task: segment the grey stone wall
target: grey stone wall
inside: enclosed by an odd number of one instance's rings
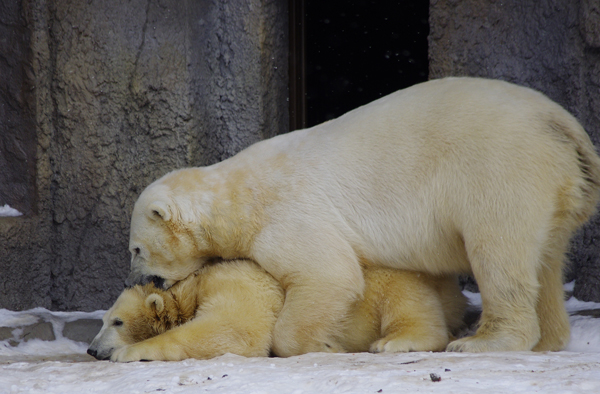
[[[14,203],[14,207],[21,212],[31,213],[34,205],[30,203],[35,193],[34,185],[35,171],[35,150],[36,146],[35,129],[31,114],[32,108],[31,104],[32,94],[27,88],[29,75],[31,70],[27,62],[31,58],[29,45],[30,41],[29,33],[26,22],[19,11],[19,2],[5,2],[0,4],[0,77],[0,124],[0,162],[0,183],[7,186],[0,189],[0,201],[11,199]]]
[[[540,90],[574,114],[587,130],[596,146],[600,146],[600,3],[596,0],[554,0],[532,1],[508,0],[430,0],[430,34],[429,38],[430,78],[436,78],[452,75],[467,75],[502,79]],[[600,217],[596,216],[573,241],[571,260],[566,280],[576,279],[574,295],[580,299],[600,302]]]
[[[0,0],[0,205],[9,204],[25,214],[18,218],[0,218],[0,307],[17,310],[40,306],[56,310],[91,310],[109,307],[121,289],[129,268],[128,239],[130,215],[134,201],[148,183],[175,167],[214,164],[255,141],[287,131],[287,0],[133,0],[123,3],[106,0],[77,1],[73,0]],[[499,78],[539,89],[571,111],[583,123],[597,145],[600,141],[600,7],[595,0],[494,1],[490,0],[431,0],[430,78],[461,74]],[[600,219],[596,218],[574,240],[569,279],[576,279],[575,296],[600,302]]]
[[[121,290],[129,269],[128,237],[130,216],[134,201],[147,184],[170,170],[185,166],[208,165],[228,157],[256,141],[288,130],[287,84],[287,1],[278,0],[133,0],[128,2],[59,0],[25,0],[21,2],[2,0],[0,4],[0,49],[11,56],[0,56],[0,115],[11,114],[0,123],[0,205],[9,204],[25,213],[22,217],[0,219],[0,308],[23,309],[40,306],[56,310],[91,310],[109,307]]]

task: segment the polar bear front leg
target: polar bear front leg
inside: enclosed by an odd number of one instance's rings
[[[110,358],[114,362],[153,361],[178,361],[190,358],[189,352],[191,344],[187,342],[196,335],[197,325],[191,322],[186,325],[180,326],[166,332],[140,342],[122,347],[114,351]]]
[[[145,360],[150,361],[178,361],[191,358],[200,359],[210,359],[228,353],[249,357],[265,357],[269,355],[271,335],[275,321],[273,316],[269,311],[269,305],[260,302],[261,298],[255,298],[249,291],[264,291],[261,287],[254,288],[246,286],[241,286],[233,291],[224,290],[219,293],[205,298],[204,303],[194,319],[143,341],[117,349],[111,357],[111,361],[126,362]]]
[[[335,338],[341,330],[340,324],[354,299],[359,295],[351,289],[340,288],[333,284],[322,281],[307,281],[302,284],[287,287],[285,302],[274,329],[272,350],[277,356],[286,357],[314,352],[341,352],[345,351]]]
[[[320,223],[315,227],[306,227],[304,231],[295,233],[291,238],[283,237],[285,230],[275,233],[270,237],[263,236],[257,243],[259,250],[253,254],[254,259],[280,282],[285,291],[285,301],[274,329],[272,350],[277,356],[286,357],[313,352],[343,352],[344,350],[337,340],[343,328],[342,323],[354,301],[363,296],[364,282],[363,274],[353,249],[345,240],[334,231],[324,232],[329,226],[325,223]]]
[[[127,345],[118,349],[114,351],[110,358],[111,361],[116,362],[129,362],[147,360],[158,360],[157,358],[151,359],[146,358],[142,355],[143,349],[138,346],[134,345]]]

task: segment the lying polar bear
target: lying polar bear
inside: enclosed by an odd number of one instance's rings
[[[274,329],[273,348],[276,355],[286,356],[313,351],[335,351],[342,348],[336,340],[342,329],[338,320],[365,291],[360,263],[367,260],[377,265],[440,274],[463,272],[474,274],[484,302],[481,323],[475,335],[452,342],[447,348],[452,351],[561,350],[569,341],[570,327],[563,300],[562,276],[565,254],[572,234],[595,212],[600,186],[600,159],[584,129],[568,112],[538,92],[501,81],[467,78],[449,78],[422,83],[392,94],[321,125],[258,142],[233,157],[209,167],[184,169],[172,172],[148,186],[139,197],[132,214],[130,238],[131,264],[130,285],[157,278],[167,287],[191,274],[212,258],[250,258],[276,278],[286,291],[285,302]]]
[[[273,329],[284,302],[284,292],[277,281],[253,262],[246,260],[237,260],[206,266],[198,272],[172,286],[168,291],[158,289],[151,284],[126,289],[103,318],[103,327],[89,347],[88,353],[96,358],[117,361],[159,360],[174,361],[190,358],[206,359],[229,353],[250,357],[268,356],[271,349]],[[345,351],[354,352],[370,351],[377,352],[439,351],[445,349],[452,332],[461,327],[466,304],[455,277],[433,277],[426,274],[375,267],[365,269],[365,285],[364,299],[354,304],[348,316],[340,317],[344,327],[338,341]]]

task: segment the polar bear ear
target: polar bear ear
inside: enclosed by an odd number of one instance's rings
[[[155,201],[148,206],[148,214],[151,219],[161,219],[168,222],[171,218],[171,211],[169,205],[162,201],[158,200],[159,201]]]
[[[158,313],[162,312],[164,308],[164,301],[162,297],[158,294],[154,293],[148,296],[145,301],[145,304],[147,308],[153,309]]]

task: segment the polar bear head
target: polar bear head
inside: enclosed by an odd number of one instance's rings
[[[171,172],[153,183],[142,192],[133,209],[130,232],[131,272],[125,284],[129,286],[154,282],[156,286],[165,289],[201,268],[208,260],[230,260],[238,258],[250,258],[253,240],[263,227],[264,213],[262,206],[269,199],[246,182],[247,175],[243,169],[230,175],[222,174],[215,168],[218,164],[212,167],[183,169]]]
[[[198,214],[199,204],[191,204],[189,197],[186,193],[177,194],[172,185],[163,183],[159,180],[144,190],[135,204],[132,216],[130,233],[131,271],[126,283],[130,286],[152,282],[158,287],[166,289],[176,282],[183,279],[201,267],[212,254],[211,249],[205,237],[201,220],[202,215]]]
[[[151,283],[144,286],[136,286],[125,290],[119,297],[113,306],[103,315],[103,326],[90,345],[87,352],[99,360],[107,360],[118,349],[124,346],[136,343],[155,336],[164,332],[171,327],[169,315],[170,311],[166,304],[163,292],[156,289]]]

